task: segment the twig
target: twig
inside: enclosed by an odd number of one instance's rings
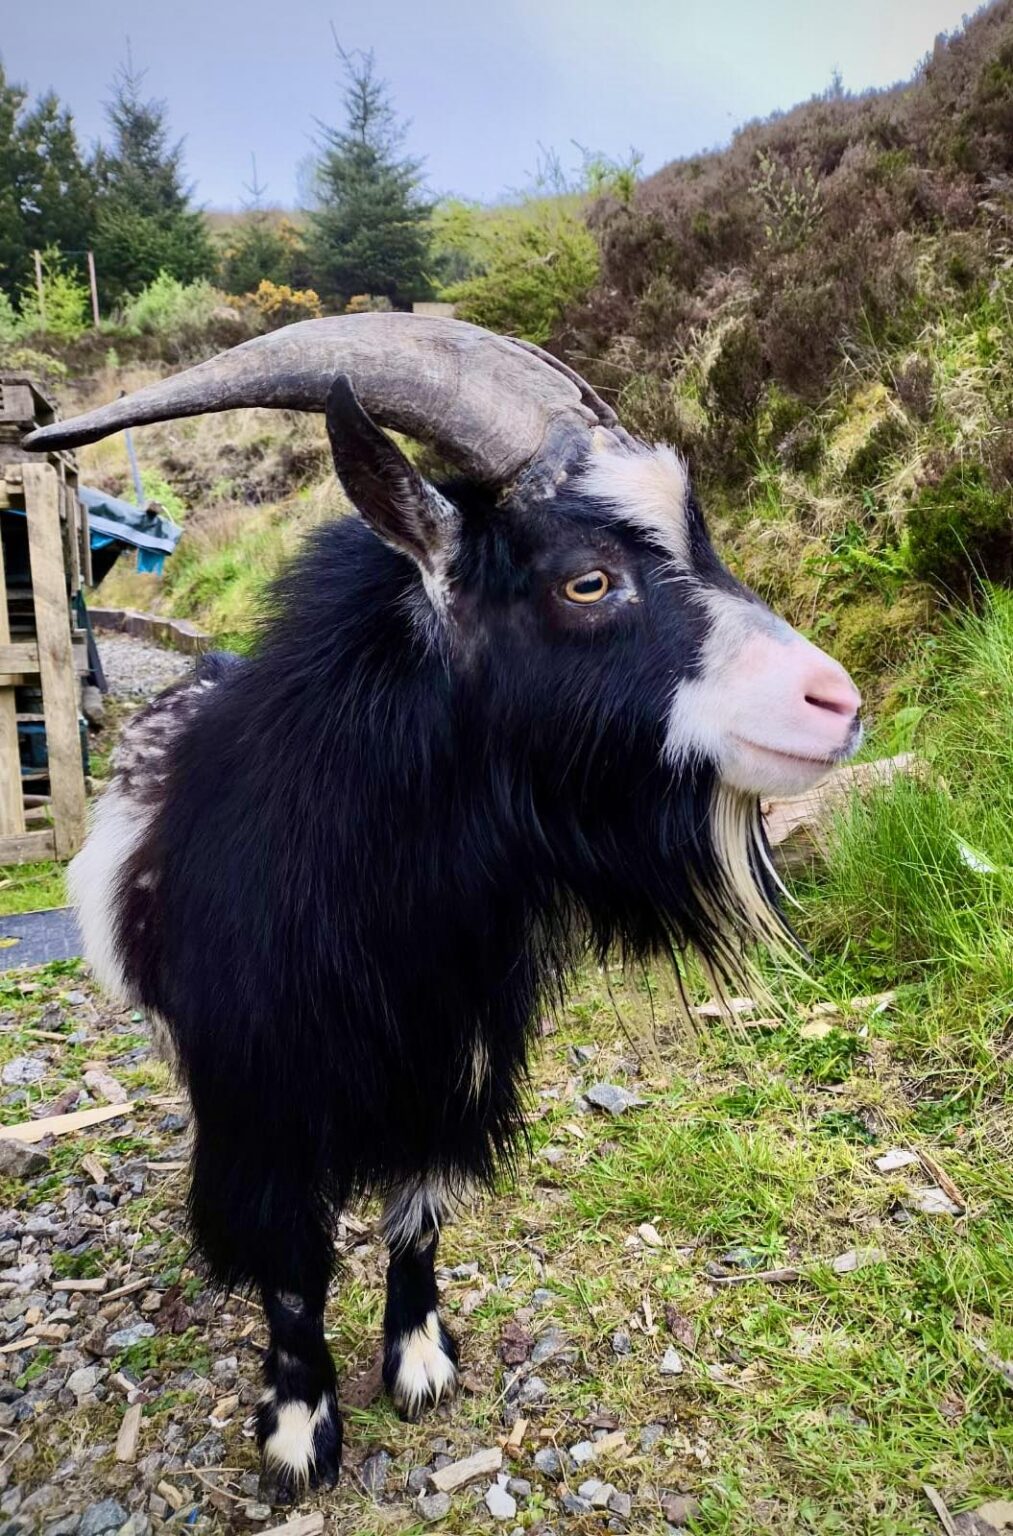
[[[970,1343],[989,1366],[999,1374],[1008,1385],[1013,1386],[1013,1362],[1004,1360],[988,1347],[982,1339],[971,1334],[967,1334]]]
[[[771,1284],[791,1283],[802,1279],[802,1273],[799,1269],[787,1267],[762,1271],[748,1271],[744,1273],[721,1276],[706,1275],[707,1282],[719,1286],[733,1286],[755,1281]]]
[[[923,1491],[936,1513],[947,1536],[958,1536],[957,1528],[944,1501],[938,1491],[932,1485],[925,1483],[923,1487]]]

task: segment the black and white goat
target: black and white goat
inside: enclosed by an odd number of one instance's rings
[[[342,1442],[335,1374],[322,1331],[335,1213],[362,1195],[381,1194],[390,1253],[383,1376],[398,1408],[409,1416],[455,1390],[458,1351],[438,1316],[434,1266],[438,1232],[465,1186],[488,1183],[521,1132],[525,1058],[539,1004],[586,949],[637,957],[695,948],[720,983],[736,977],[748,942],[782,932],[758,816],[759,793],[800,791],[857,746],[859,697],[844,671],[741,587],[716,557],[678,455],[631,439],[585,382],[542,352],[453,321],[369,314],[293,325],[80,418],[36,431],[31,447],[74,446],[130,424],[254,404],[325,411],[338,476],[359,513],[321,528],[278,586],[257,653],[241,663],[207,658],[192,680],[159,697],[125,732],[116,773],[70,876],[90,959],[103,985],[164,1023],[192,1099],[196,1130],[189,1209],[195,1238],[214,1281],[259,1287],[271,1331],[258,1429],[265,1460],[284,1491],[337,1477]],[[376,422],[430,441],[465,474],[438,487],[425,481]]]

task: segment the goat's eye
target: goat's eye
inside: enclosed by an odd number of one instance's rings
[[[610,587],[610,582],[606,572],[596,569],[569,580],[565,585],[564,592],[567,599],[576,603],[587,604],[599,601],[606,595]]]

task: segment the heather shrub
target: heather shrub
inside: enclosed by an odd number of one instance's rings
[[[1013,582],[1013,495],[1008,484],[996,490],[982,464],[952,463],[934,482],[923,485],[912,501],[905,519],[910,566],[914,574],[958,594],[986,579],[998,582]]]

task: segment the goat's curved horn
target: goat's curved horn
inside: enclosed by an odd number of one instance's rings
[[[37,429],[25,439],[25,447],[38,450],[75,447],[128,426],[240,407],[261,406],[323,412],[328,390],[336,374],[347,374],[363,407],[380,424],[427,442],[468,473],[496,487],[521,482],[530,492],[549,494],[597,431],[628,442],[613,410],[573,371],[541,349],[453,319],[394,313],[372,313],[303,321],[246,342],[207,361],[80,416]]]

